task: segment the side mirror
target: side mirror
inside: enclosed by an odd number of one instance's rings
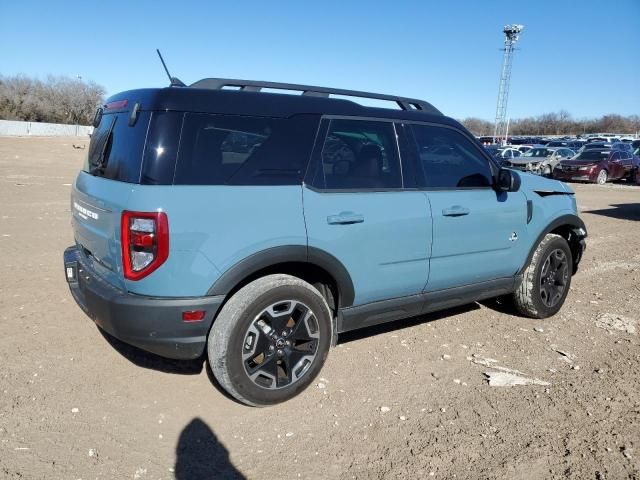
[[[495,189],[500,192],[515,192],[519,190],[521,184],[521,180],[519,175],[514,171],[510,169],[501,168],[498,172],[495,182]]]

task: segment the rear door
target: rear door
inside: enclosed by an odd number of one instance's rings
[[[526,245],[526,198],[522,192],[497,192],[492,188],[493,176],[489,161],[474,142],[459,130],[445,126],[413,124],[412,128],[417,149],[419,186],[426,191],[431,207],[433,226],[433,239],[429,278],[425,291],[435,291],[513,276],[521,266],[518,262]]]
[[[610,179],[618,179],[624,177],[624,166],[622,162],[622,156],[623,152],[617,151],[612,153],[609,163],[609,171],[608,175]]]
[[[353,281],[355,293],[354,305],[417,294],[422,291],[428,276],[428,261],[431,245],[431,217],[426,195],[419,191],[410,191],[404,188],[403,173],[397,142],[397,129],[392,121],[345,118],[327,118],[322,121],[303,193],[304,211],[309,247],[322,250],[332,255],[346,267]]]
[[[119,103],[114,107],[106,110],[99,117],[99,122],[92,135],[87,157],[83,170],[78,176],[71,192],[72,225],[76,243],[82,246],[96,270],[114,284],[123,285],[121,273],[121,256],[119,238],[121,212],[125,207],[131,191],[131,185],[139,182],[145,139],[150,116],[150,112],[140,112],[136,124],[129,127],[127,104]]]

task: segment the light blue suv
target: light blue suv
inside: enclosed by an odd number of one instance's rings
[[[289,399],[310,385],[342,332],[498,296],[511,296],[518,311],[533,318],[552,317],[562,306],[585,247],[586,228],[577,215],[574,193],[565,183],[500,168],[465,128],[422,100],[300,85],[206,78],[190,86],[134,90],[115,95],[97,112],[88,157],[72,188],[71,205],[75,244],[64,252],[65,274],[75,300],[102,330],[134,346],[169,358],[192,359],[207,354],[215,378],[236,400],[262,407]],[[343,99],[348,96],[381,100],[396,108],[373,108]],[[277,88],[301,95],[273,93]]]

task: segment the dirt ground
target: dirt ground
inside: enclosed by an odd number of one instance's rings
[[[105,337],[74,303],[63,277],[62,252],[72,241],[68,191],[87,151],[72,146],[88,144],[85,139],[0,138],[0,477],[12,479],[138,479],[309,478],[313,479],[462,478],[516,479],[520,478],[639,479],[640,471],[640,186],[612,185],[574,185],[581,214],[589,229],[588,249],[563,310],[555,317],[541,322],[514,316],[494,302],[478,304],[342,336],[315,384],[293,401],[266,409],[247,408],[226,397],[213,385],[205,363],[165,361]],[[550,384],[505,387],[489,386],[485,372],[502,373],[517,369],[519,375]]]

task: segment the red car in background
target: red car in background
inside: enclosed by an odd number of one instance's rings
[[[616,180],[625,178],[635,183],[637,179],[638,170],[640,169],[640,158],[636,157],[631,153],[626,151],[598,150],[585,150],[569,160],[563,160],[556,166],[553,172],[553,177],[559,180],[568,181],[585,181],[600,184],[604,184],[610,180]]]

